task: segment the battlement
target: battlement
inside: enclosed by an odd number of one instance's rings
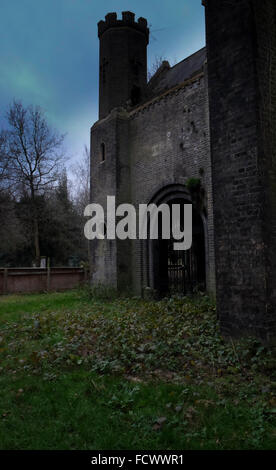
[[[115,28],[130,27],[135,29],[140,32],[146,34],[147,44],[149,40],[149,29],[147,25],[147,19],[140,17],[136,23],[135,20],[135,14],[129,11],[123,11],[122,14],[122,19],[117,19],[117,12],[108,13],[105,17],[105,21],[101,20],[98,24],[98,37],[100,38],[104,33],[106,31],[111,28]]]

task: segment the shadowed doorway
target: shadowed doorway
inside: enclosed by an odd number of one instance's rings
[[[175,241],[172,237],[168,240],[163,240],[161,236],[161,214],[158,220],[158,232],[159,236],[158,240],[150,240],[152,274],[153,286],[160,297],[169,295],[178,294],[184,295],[192,293],[199,290],[205,290],[206,286],[205,251],[205,247],[204,228],[202,219],[198,212],[193,207],[193,229],[192,246],[190,250],[174,250],[174,243]],[[183,230],[183,207],[185,203],[190,205],[190,201],[186,201],[183,198],[170,200],[167,204],[180,204],[181,208],[181,216],[182,218],[180,222],[181,230]]]

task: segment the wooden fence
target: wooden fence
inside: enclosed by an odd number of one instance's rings
[[[86,270],[82,268],[62,267],[61,268],[54,267],[50,268],[0,268],[0,294],[41,292],[48,291],[55,291],[71,289],[80,285],[88,279],[88,275]]]

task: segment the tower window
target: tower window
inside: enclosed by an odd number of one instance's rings
[[[102,162],[105,161],[106,154],[105,149],[105,145],[103,142],[101,145],[101,160]]]

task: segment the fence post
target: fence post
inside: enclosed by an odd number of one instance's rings
[[[4,294],[8,293],[8,270],[6,267],[4,270],[4,278],[3,293]]]
[[[48,258],[47,263],[47,291],[51,290],[50,289],[50,258]]]

